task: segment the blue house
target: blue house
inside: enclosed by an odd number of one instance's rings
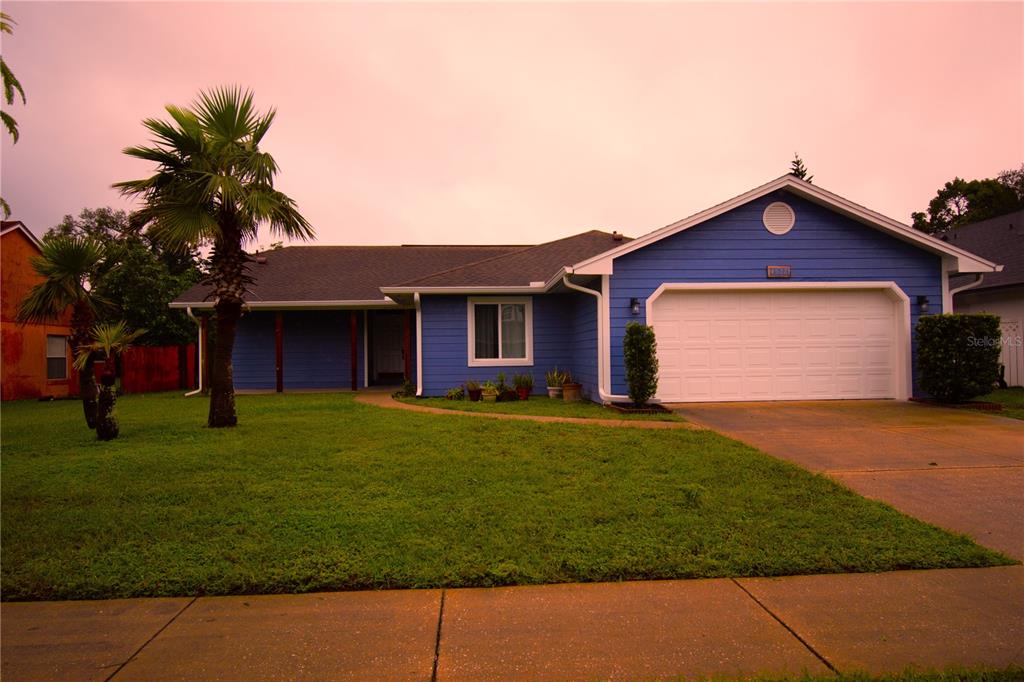
[[[920,315],[953,310],[949,275],[994,272],[1001,267],[952,244],[922,233],[788,174],[690,217],[632,240],[615,233],[592,231],[534,246],[482,246],[290,247],[258,255],[251,271],[255,279],[238,332],[234,357],[235,388],[285,391],[292,389],[353,389],[413,381],[418,395],[436,396],[471,379],[493,379],[498,372],[533,374],[537,392],[544,392],[544,373],[555,366],[569,371],[593,401],[626,400],[622,345],[626,324],[634,320],[654,326],[660,367],[658,399],[664,402],[886,398],[905,399],[914,393],[912,328]],[[198,314],[209,313],[213,305],[203,287],[195,287],[170,305]]]

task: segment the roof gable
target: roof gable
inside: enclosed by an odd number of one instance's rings
[[[703,223],[717,216],[778,190],[784,190],[846,216],[864,225],[888,233],[897,238],[931,252],[949,259],[953,262],[952,271],[969,273],[998,271],[1002,267],[968,251],[921,232],[791,175],[785,175],[759,187],[686,218],[644,235],[628,243],[574,264],[571,268],[571,273],[586,275],[612,274],[614,259],[621,256]]]
[[[2,221],[0,224],[0,237],[15,232],[20,233],[32,246],[41,251],[42,247],[42,242],[20,221]]]

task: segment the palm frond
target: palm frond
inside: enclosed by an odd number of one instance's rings
[[[0,212],[2,212],[4,218],[8,218],[11,214],[11,210],[9,204],[0,196]]]
[[[0,111],[0,119],[2,119],[3,124],[12,138],[14,143],[17,143],[19,138],[19,133],[16,120],[6,112]]]
[[[0,12],[0,32],[12,34],[12,26],[18,24],[9,15],[3,12]]]
[[[91,342],[79,347],[74,365],[79,370],[83,369],[91,356],[95,353],[101,353],[108,359],[124,353],[136,339],[146,333],[146,329],[134,330],[129,330],[124,320],[113,323],[100,323],[94,326],[90,332]]]
[[[0,78],[2,81],[5,102],[11,106],[14,102],[14,94],[16,90],[19,93],[23,104],[27,102],[24,91],[20,83],[1,56],[0,57]]]
[[[33,287],[19,306],[18,319],[23,322],[41,322],[59,316],[68,306],[83,302],[91,308],[97,304],[89,290],[90,279],[104,258],[104,248],[92,238],[60,235],[44,238],[40,255],[31,260],[31,266],[44,280]]]

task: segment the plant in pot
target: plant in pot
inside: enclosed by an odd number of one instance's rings
[[[563,376],[563,382],[562,386],[563,390],[563,400],[568,401],[580,401],[582,394],[582,385],[579,383],[573,380],[570,373],[566,372]]]
[[[546,384],[549,398],[560,398],[562,395],[563,385],[565,380],[566,374],[556,367],[545,374]]]
[[[515,387],[519,400],[527,400],[534,386],[534,380],[532,375],[528,374],[516,374],[513,378],[513,384]]]
[[[476,402],[481,400],[482,394],[482,390],[480,384],[474,380],[468,380],[465,384],[465,389],[470,401]]]
[[[449,400],[463,400],[465,397],[465,392],[463,387],[459,386],[448,389],[445,396]]]
[[[481,386],[481,397],[484,402],[496,402],[499,394],[497,386],[494,382],[487,380]]]
[[[512,402],[517,400],[518,396],[513,387],[506,383],[506,374],[503,372],[499,372],[497,376],[496,390],[498,394],[497,401],[502,402]]]

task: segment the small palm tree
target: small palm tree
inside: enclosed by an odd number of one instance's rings
[[[43,239],[40,255],[32,259],[31,266],[44,280],[32,288],[20,305],[17,318],[23,323],[52,321],[71,307],[69,346],[74,357],[78,357],[79,351],[90,343],[90,335],[97,313],[97,309],[104,302],[91,291],[96,274],[104,259],[103,247],[91,238],[71,236],[49,236]],[[79,371],[79,386],[86,422],[89,428],[95,428],[97,389],[93,374],[92,353],[84,360]]]
[[[245,291],[251,280],[248,274],[249,257],[242,247],[257,238],[260,225],[266,225],[274,235],[307,240],[314,237],[313,229],[297,209],[295,201],[274,188],[273,179],[279,169],[273,158],[258,147],[276,116],[274,109],[262,115],[253,109],[253,93],[235,88],[223,88],[201,93],[189,109],[170,105],[165,108],[173,122],[149,119],[142,123],[155,137],[152,147],[127,147],[125,154],[157,164],[157,172],[148,178],[114,184],[124,195],[143,198],[144,207],[135,214],[136,223],[147,227],[149,234],[168,248],[176,250],[212,246],[208,282],[211,286],[217,325],[213,363],[208,424],[212,427],[234,426],[237,422],[233,386],[232,355],[236,328],[242,312]]]
[[[113,413],[116,398],[113,387],[115,382],[115,369],[120,357],[145,330],[129,330],[124,320],[113,323],[99,323],[92,328],[90,343],[80,346],[75,357],[75,367],[82,369],[98,355],[105,357],[105,370],[101,380],[101,386],[97,403],[96,428],[98,440],[113,440],[119,435],[119,427]]]

